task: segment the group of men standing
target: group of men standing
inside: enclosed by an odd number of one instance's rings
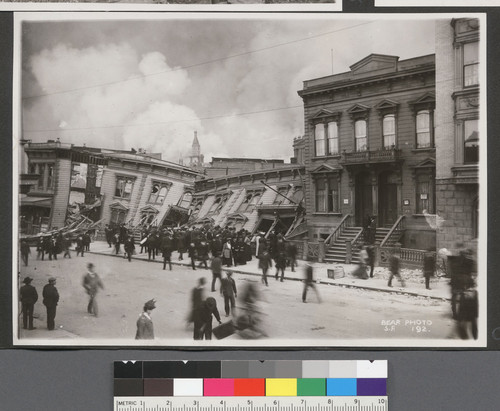
[[[24,285],[20,289],[20,299],[22,306],[22,313],[23,329],[34,330],[33,322],[34,306],[38,299],[38,294],[35,287],[31,284],[33,280],[30,276],[26,276],[23,281]],[[57,288],[55,287],[56,281],[55,277],[50,277],[47,284],[44,287],[42,292],[43,302],[46,308],[47,320],[47,330],[54,330],[55,326],[56,307],[57,307],[59,300],[59,294]]]

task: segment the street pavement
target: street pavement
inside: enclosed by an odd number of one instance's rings
[[[20,330],[19,337],[27,343],[32,340],[63,344],[100,345],[113,340],[115,345],[135,344],[135,324],[145,301],[156,297],[157,307],[152,314],[155,327],[156,344],[169,345],[184,345],[192,343],[192,327],[186,321],[190,308],[190,292],[202,275],[207,279],[206,296],[215,296],[223,322],[231,319],[225,317],[223,299],[218,292],[210,293],[211,271],[203,269],[192,270],[186,256],[179,262],[177,253],[172,254],[173,270],[162,271],[161,257],[148,263],[146,254],[136,254],[131,262],[114,254],[114,249],[103,242],[93,242],[90,253],[78,258],[73,251],[71,260],[60,257],[57,261],[38,261],[32,257],[28,267],[20,267],[20,281],[27,275],[34,278],[33,284],[41,297],[35,307],[35,331]],[[314,263],[317,289],[322,300],[320,305],[313,289],[309,291],[307,304],[302,304],[304,262],[300,261],[296,272],[286,270],[284,283],[274,280],[274,267],[269,272],[269,287],[262,286],[260,279],[261,274],[255,259],[245,265],[227,268],[233,272],[240,296],[243,288],[252,283],[260,289],[259,309],[261,313],[262,325],[269,337],[262,342],[273,344],[276,340],[283,344],[308,345],[310,341],[321,342],[328,346],[344,340],[370,345],[371,339],[386,341],[402,339],[454,339],[454,323],[450,316],[449,291],[446,280],[435,278],[429,291],[416,278],[408,278],[405,288],[398,287],[397,279],[393,288],[387,287],[387,269],[377,268],[373,279],[363,280],[349,276],[356,266],[342,265],[346,276],[336,279],[328,278],[328,271],[333,265]],[[98,318],[86,313],[88,298],[80,284],[88,262],[93,262],[106,287],[97,295],[100,311]],[[41,302],[42,289],[50,276],[55,276],[61,299],[57,311],[55,331],[47,331],[45,324],[45,309]],[[237,310],[242,313],[242,303],[237,299]],[[229,339],[235,341],[239,336],[234,336]]]
[[[405,278],[405,287],[402,287],[397,278],[393,278],[393,287],[388,287],[389,269],[382,267],[375,267],[374,277],[364,280],[352,276],[353,271],[358,267],[352,264],[326,263],[314,263],[314,276],[317,283],[346,287],[360,288],[368,290],[428,297],[440,299],[450,299],[451,293],[448,278],[431,278],[430,290],[426,290],[423,275],[417,278]],[[262,272],[258,265],[258,260],[254,257],[251,261],[244,265],[225,267],[224,270],[249,275],[262,276]],[[288,266],[285,272],[285,280],[303,281],[306,262],[298,259],[298,266],[293,273]],[[114,249],[109,247],[107,243],[102,241],[98,241],[91,244],[91,253],[114,256]],[[173,252],[172,257],[172,265],[190,266],[190,260],[185,252],[182,262],[178,260],[178,252]],[[147,252],[139,253],[141,246],[136,246],[136,254],[131,258],[148,261]],[[329,269],[335,272],[343,272],[344,276],[340,278],[329,278],[328,273]],[[268,275],[274,275],[275,267],[269,269]],[[155,262],[161,263],[162,256],[156,258]],[[404,278],[406,270],[401,270]]]

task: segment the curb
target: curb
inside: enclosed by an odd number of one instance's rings
[[[323,281],[317,282],[317,284],[329,285],[344,288],[360,289],[370,291],[378,291],[393,294],[427,298],[430,299],[444,301],[451,301],[450,297],[431,296],[425,295],[412,291],[406,291],[396,288],[390,289],[366,286],[362,285],[335,283]],[[239,274],[261,277],[262,274],[244,271],[232,268],[233,267],[225,267],[223,270]],[[87,251],[87,253],[125,259],[123,255],[109,254],[103,252]],[[164,262],[156,260],[149,260],[144,258],[131,256],[133,260],[152,262],[161,264]],[[172,265],[190,267],[191,263],[182,263],[177,261],[172,263]],[[284,276],[284,279],[290,281],[298,281],[303,282],[303,279]],[[275,277],[271,275],[268,277]]]

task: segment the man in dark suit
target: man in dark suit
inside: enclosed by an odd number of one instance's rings
[[[134,252],[135,248],[135,246],[134,237],[131,235],[127,237],[124,244],[125,255],[130,263],[131,260],[131,257]]]
[[[212,316],[213,314],[221,325],[221,319],[217,307],[216,300],[212,297],[208,297],[194,312],[194,340],[211,340],[212,334]]]
[[[161,241],[161,247],[163,258],[163,271],[164,269],[165,271],[167,262],[168,262],[169,266],[169,270],[172,270],[171,256],[173,247],[173,241],[169,233],[165,233],[162,238]]]
[[[226,317],[228,317],[230,313],[235,317],[235,311],[234,313],[235,305],[235,299],[237,296],[237,291],[235,282],[232,276],[232,272],[227,270],[226,274],[226,278],[222,279],[221,290],[224,298],[224,302]]]
[[[47,330],[54,330],[55,324],[56,309],[59,299],[59,294],[57,288],[55,287],[56,281],[55,277],[50,277],[47,284],[44,286],[42,294],[43,298],[43,303],[46,307],[47,315]]]
[[[33,317],[34,305],[38,299],[38,295],[36,289],[31,284],[33,279],[29,277],[25,277],[23,281],[25,285],[20,288],[20,299],[22,304],[23,322],[23,329],[27,329],[32,330],[36,328],[33,325]]]

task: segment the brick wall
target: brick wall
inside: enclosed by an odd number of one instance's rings
[[[478,197],[478,188],[474,185],[458,185],[442,180],[436,185],[437,206],[442,225],[437,229],[437,249],[443,248],[454,249],[457,242],[463,242],[467,247],[474,248],[475,240],[473,225],[474,223],[474,212],[477,206],[475,203]]]

